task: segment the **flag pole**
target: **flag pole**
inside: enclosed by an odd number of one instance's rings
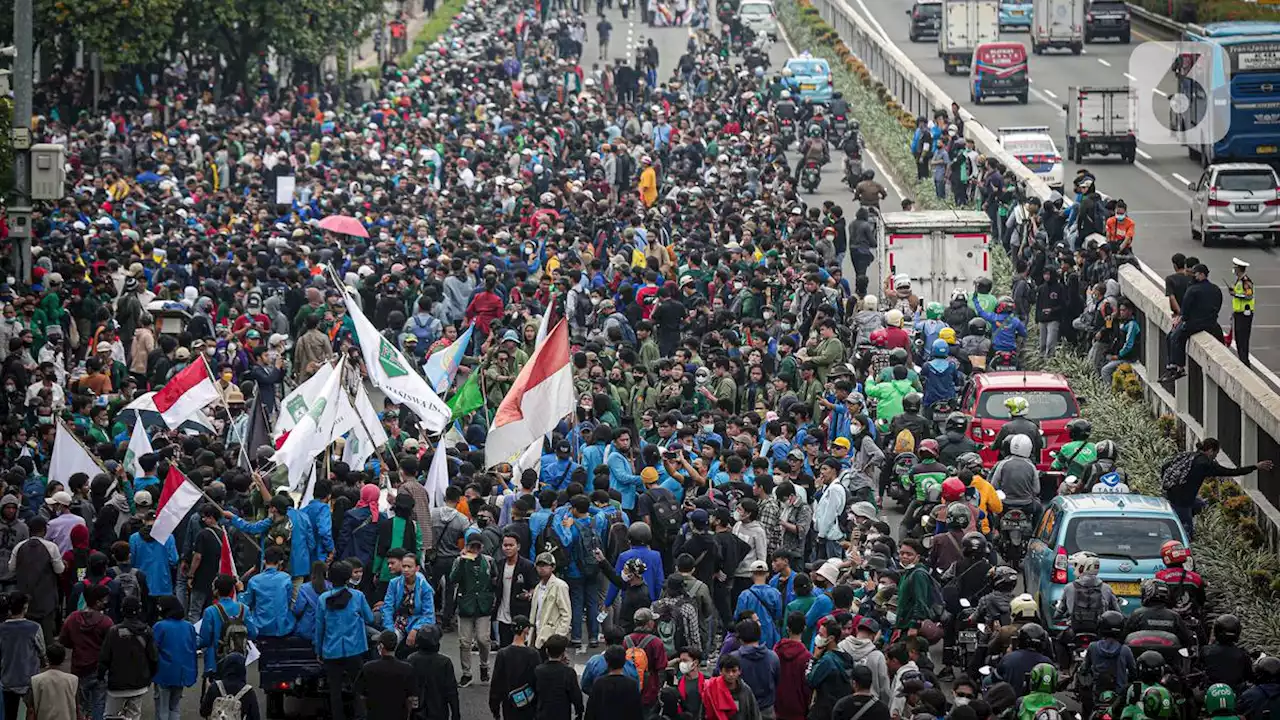
[[[227,413],[229,426],[233,418],[226,396],[222,389],[217,387],[214,374],[208,360],[207,355],[202,352],[200,356],[210,380],[215,385],[220,403]],[[258,472],[253,469],[252,459],[248,454],[244,444],[248,438],[241,438],[239,444],[241,456],[255,481],[262,483],[262,479]],[[255,384],[255,400],[261,396],[261,388]]]
[[[356,411],[356,417],[366,435],[372,438],[372,434],[364,420],[363,416],[356,407],[356,397],[353,391],[343,383],[353,407]],[[398,471],[400,467],[398,461],[395,457],[394,453],[390,453],[393,462],[389,465],[383,455],[379,447],[375,445],[374,451],[382,467],[394,468]],[[361,377],[360,382],[364,382]]]

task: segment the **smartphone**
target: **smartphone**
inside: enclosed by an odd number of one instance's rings
[[[596,618],[599,623],[604,623],[608,616],[608,611],[606,610],[599,613]]]

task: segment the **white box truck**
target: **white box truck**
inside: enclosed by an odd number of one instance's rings
[[[944,70],[949,74],[968,74],[975,48],[985,43],[997,41],[999,37],[999,0],[944,0],[938,43],[938,52],[944,63]]]
[[[1085,7],[1086,0],[1033,0],[1033,15],[1031,31],[1032,51],[1036,54],[1041,54],[1048,49],[1069,49],[1075,56],[1082,53],[1084,41]]]
[[[977,278],[991,276],[990,246],[991,222],[986,213],[970,210],[941,210],[937,211],[895,212],[883,214],[880,226],[880,267],[895,275],[905,274],[911,278],[913,292],[925,301],[949,302],[954,289],[961,288],[971,294]]]
[[[1129,163],[1135,162],[1137,145],[1135,136],[1136,98],[1135,90],[1129,86],[1099,87],[1073,86],[1068,88],[1068,101],[1065,106],[1066,114],[1066,149],[1068,158],[1078,164],[1088,155],[1117,156]]]

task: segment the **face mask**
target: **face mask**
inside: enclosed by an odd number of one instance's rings
[[[963,706],[969,704],[971,699],[967,697],[959,696],[954,696],[954,706]]]
[[[1116,213],[1115,218],[1119,221],[1125,219],[1126,215],[1125,213]]]
[[[783,322],[779,324],[782,331],[790,331],[792,328],[792,324],[788,322]]]
[[[773,318],[774,314],[770,312],[765,312],[762,317],[766,320],[770,320]]]
[[[39,423],[43,425],[49,425],[53,423],[53,416],[39,416]]]
[[[744,286],[742,282],[734,282],[734,289],[737,290],[741,290]]]
[[[598,306],[600,304],[601,300],[600,298],[594,298],[594,296],[591,300],[591,304],[594,306]]]
[[[886,615],[886,620],[888,624],[892,625],[896,623],[896,612],[887,612]]]
[[[679,670],[682,675],[686,675],[690,673],[695,667],[693,663],[688,661],[681,661],[679,664]]]
[[[714,424],[705,424],[701,427],[704,433],[709,434],[714,432]]]

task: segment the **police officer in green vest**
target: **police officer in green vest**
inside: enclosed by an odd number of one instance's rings
[[[1246,366],[1250,364],[1249,347],[1255,302],[1253,282],[1247,275],[1248,262],[1232,257],[1235,279],[1235,283],[1230,289],[1233,314],[1233,336],[1239,357]]]

